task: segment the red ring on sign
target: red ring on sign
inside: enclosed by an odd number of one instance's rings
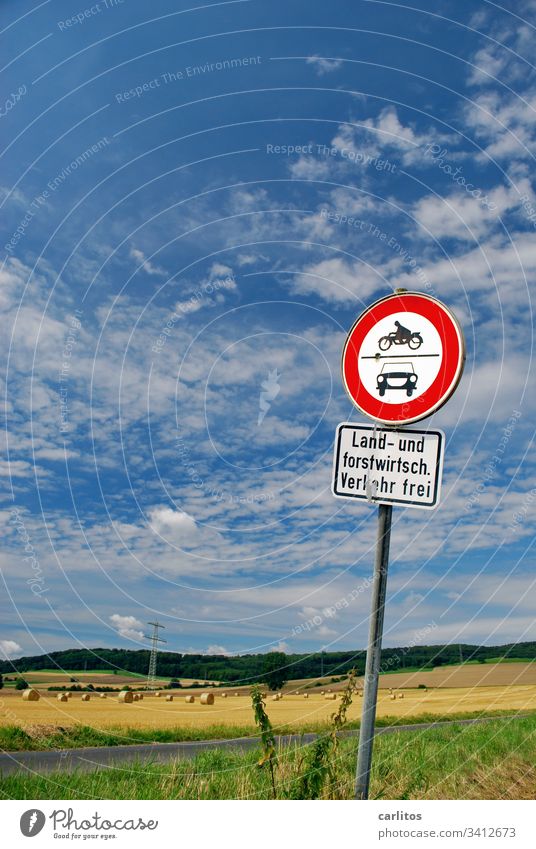
[[[430,296],[419,293],[405,293],[388,296],[372,304],[356,321],[347,338],[342,357],[342,369],[345,386],[354,404],[366,415],[376,420],[389,424],[404,424],[420,420],[438,409],[451,395],[460,379],[463,368],[465,354],[463,337],[456,319],[443,304]],[[412,312],[422,315],[432,323],[440,336],[442,347],[442,358],[438,374],[429,388],[417,398],[397,404],[383,402],[371,395],[360,380],[358,365],[360,351],[364,340],[370,330],[382,319],[398,312]]]

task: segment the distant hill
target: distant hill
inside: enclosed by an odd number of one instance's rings
[[[382,672],[415,668],[434,667],[470,660],[484,662],[489,659],[510,658],[536,659],[536,642],[523,642],[499,646],[437,645],[387,648],[382,651]],[[44,669],[73,670],[113,669],[146,674],[149,662],[149,650],[138,650],[97,648],[93,649],[72,649],[0,662],[0,674],[7,674]],[[239,655],[235,656],[183,654],[161,651],[158,655],[157,674],[165,677],[186,678],[248,684],[262,677],[266,654]],[[288,680],[323,676],[340,676],[355,666],[361,675],[365,667],[365,650],[305,654],[288,654],[281,657],[281,664],[285,667]]]

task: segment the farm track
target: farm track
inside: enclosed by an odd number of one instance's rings
[[[245,751],[257,747],[260,741],[260,737],[243,737],[241,738],[183,742],[175,743],[154,743],[107,747],[94,747],[58,750],[4,752],[0,753],[0,776],[4,777],[22,772],[30,773],[71,772],[75,770],[87,772],[102,769],[118,769],[123,765],[142,760],[153,763],[165,763],[175,759],[190,759],[203,752],[219,750],[232,750]],[[482,717],[474,719],[441,721],[413,724],[378,727],[375,734],[383,734],[421,731],[455,725],[471,725],[501,720],[501,717]],[[276,738],[281,746],[312,743],[319,735],[312,733],[280,735]],[[359,737],[359,730],[340,731],[340,737]],[[523,718],[523,713],[516,716],[506,716],[502,719],[513,720]]]

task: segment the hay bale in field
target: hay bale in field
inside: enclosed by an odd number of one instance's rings
[[[322,690],[320,694],[323,695],[325,695],[325,690]]]
[[[327,693],[331,693],[333,691],[331,690],[333,689],[329,688],[327,689]]]
[[[236,697],[240,695],[238,692],[235,692],[234,695]]]
[[[162,697],[163,694],[162,693],[158,691],[157,693],[156,691],[154,695],[157,697]]]
[[[170,702],[173,701],[174,698],[173,695],[166,695],[166,701]]]
[[[134,693],[133,696],[133,701],[138,701],[139,699],[139,695],[136,693]]]
[[[275,693],[272,697],[273,702],[274,701],[278,701],[279,699],[278,695],[276,694]]]
[[[40,695],[38,691],[31,688],[28,688],[23,691],[22,696],[23,700],[28,701],[36,701],[40,699]]]
[[[282,692],[279,692],[278,694],[278,698],[281,699],[283,698],[283,696]]]
[[[99,697],[102,699],[106,699],[107,698],[107,694],[105,693],[100,693]]]
[[[221,697],[224,698],[228,697],[227,696],[227,693],[223,692],[225,693],[221,693]]]
[[[192,695],[186,695],[185,698],[185,702],[189,704],[194,703],[195,701],[195,697]]]
[[[398,696],[399,699],[404,699],[404,694],[402,693],[401,692]]]
[[[200,699],[201,704],[206,705],[210,705],[214,704],[214,694],[210,692],[206,692],[208,693],[202,693]]]
[[[59,693],[57,696],[57,700],[63,702],[67,702],[68,700],[67,694],[63,693]]]
[[[336,700],[337,696],[335,693],[326,693],[325,695],[325,699],[328,700]]]
[[[71,693],[70,691],[66,693],[67,697],[70,699],[72,696],[72,691]]]
[[[298,689],[295,693],[296,695],[300,695],[300,691]]]
[[[310,698],[308,697],[310,696],[306,693],[302,696],[306,699]]]
[[[396,695],[392,693],[391,692],[390,698],[389,696],[390,700],[394,700],[396,699]]]
[[[134,694],[130,691],[121,691],[118,696],[118,701],[122,703],[132,703],[134,700]]]
[[[141,693],[137,695],[139,700],[143,700],[144,696],[145,695]]]
[[[81,700],[84,701],[89,701],[90,699],[90,694],[88,693],[86,693],[82,695]]]

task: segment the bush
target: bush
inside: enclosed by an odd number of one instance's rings
[[[15,689],[18,690],[24,690],[28,688],[29,686],[27,682],[22,678],[18,678],[15,685]]]
[[[426,690],[427,689],[427,685],[421,683],[421,684],[418,685],[418,689],[422,689]]]
[[[1,674],[0,675],[0,689],[2,689],[4,685],[3,678]]]
[[[175,679],[172,679],[167,686],[168,689],[174,689],[181,688],[182,686],[180,681]]]

